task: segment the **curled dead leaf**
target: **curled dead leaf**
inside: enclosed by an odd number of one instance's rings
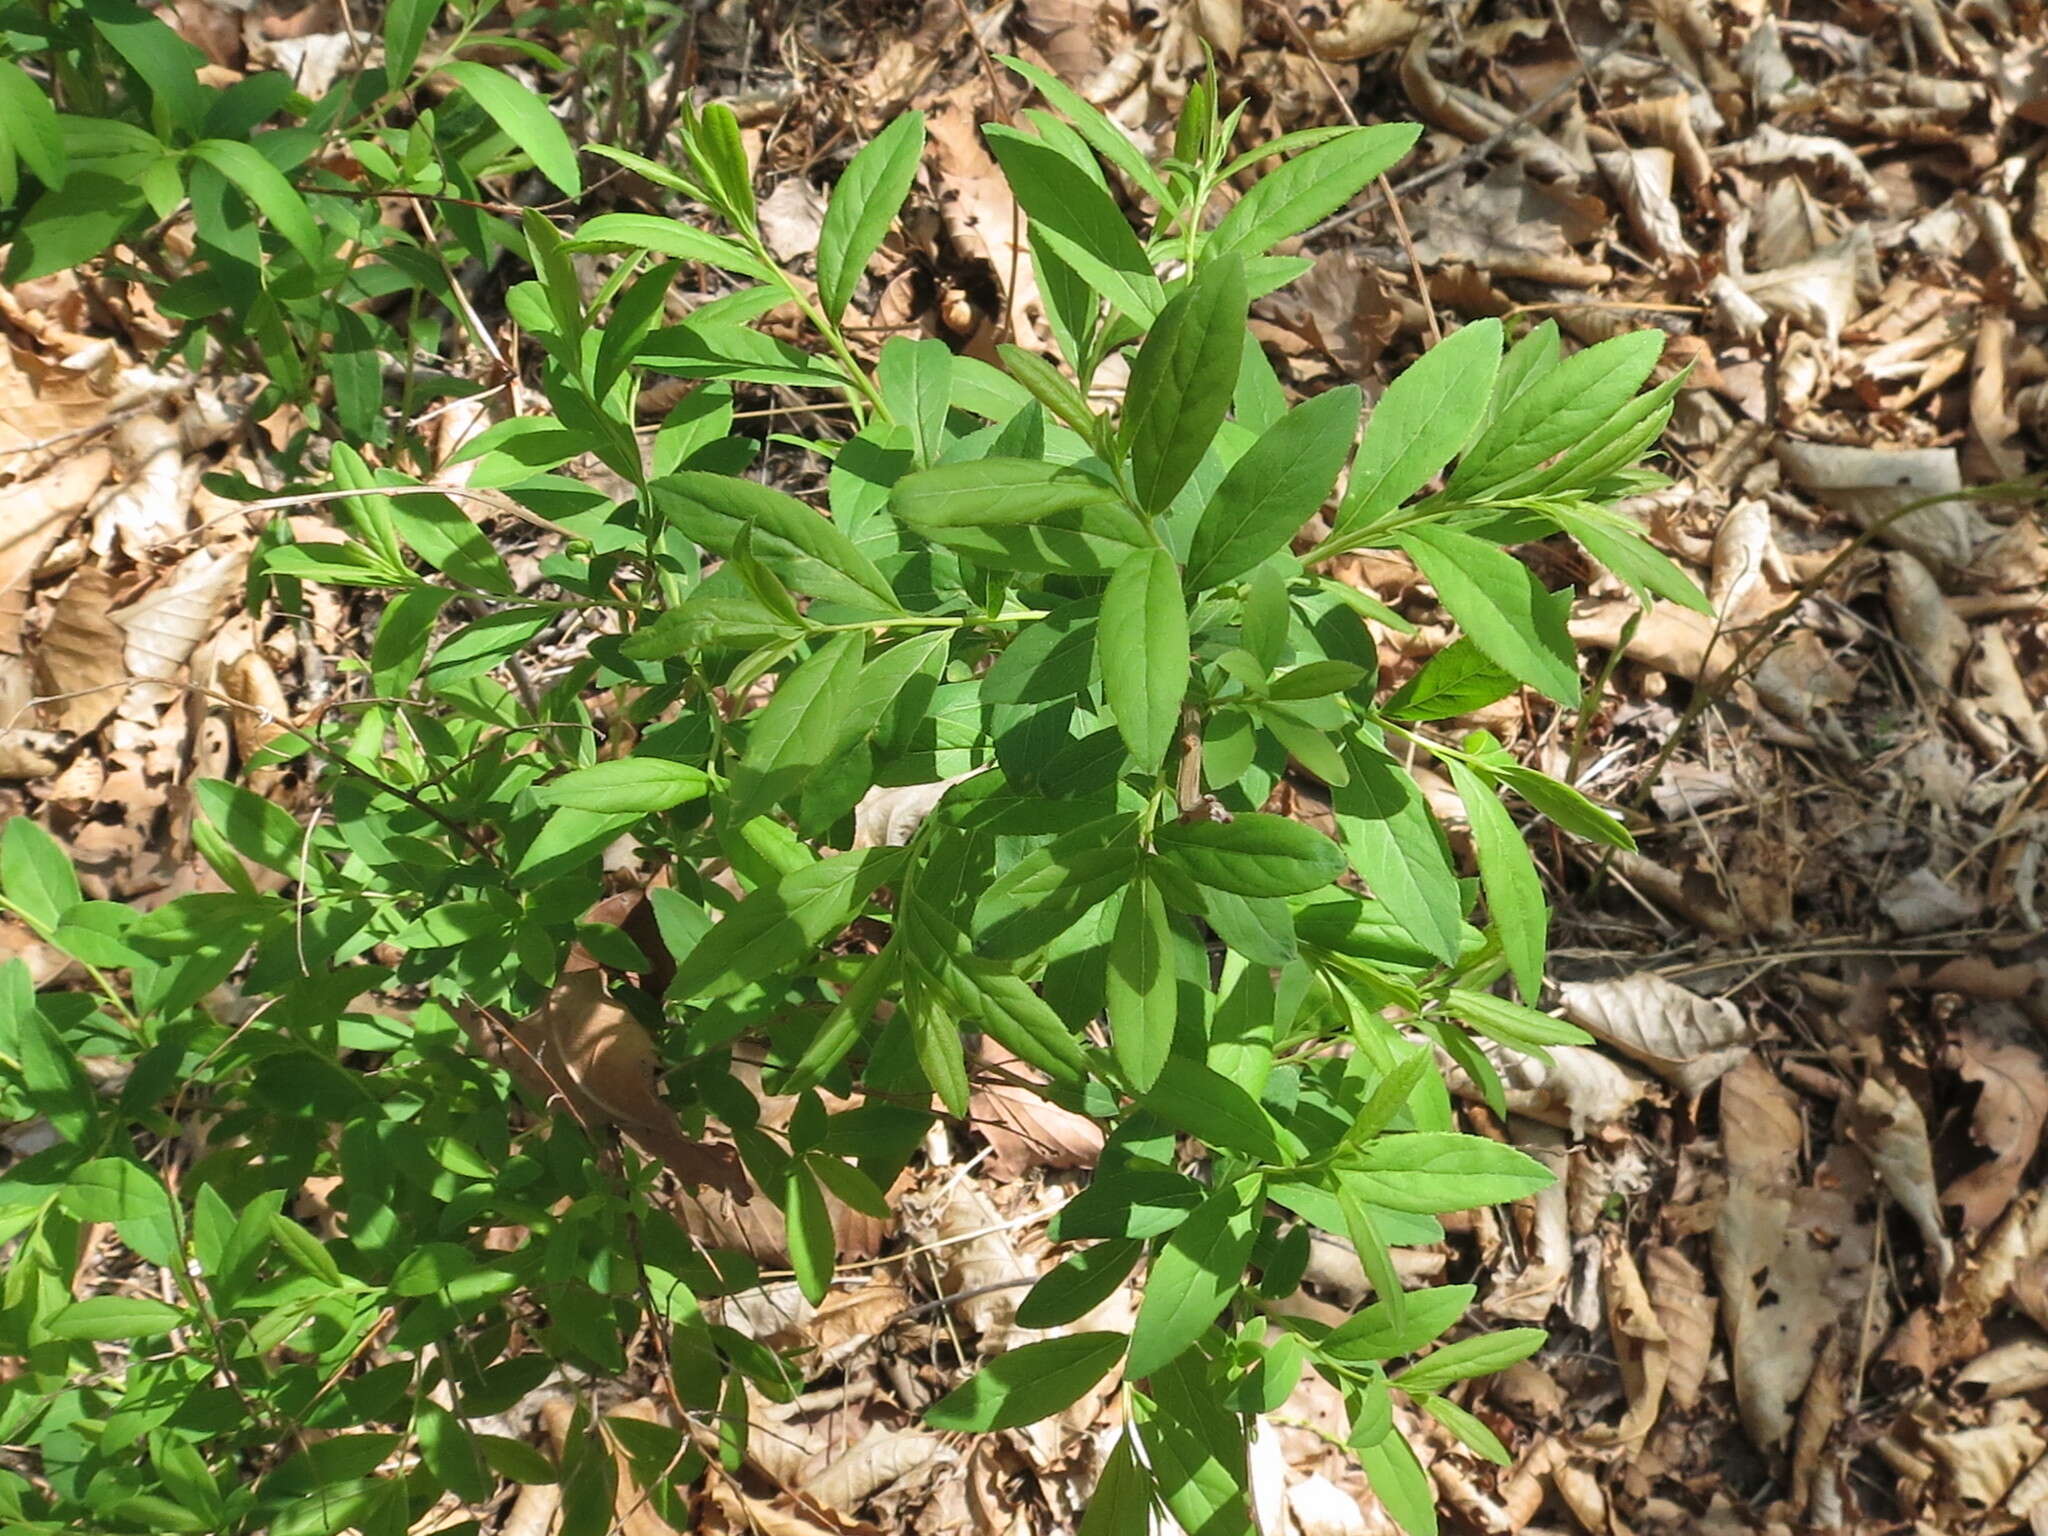
[[[1738,1008],[1724,999],[1707,999],[1651,971],[1605,981],[1564,983],[1559,990],[1564,1013],[1574,1023],[1642,1063],[1690,1096],[1697,1096],[1747,1055],[1753,1032]]]

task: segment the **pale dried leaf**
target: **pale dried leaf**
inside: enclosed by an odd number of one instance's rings
[[[1596,164],[1616,192],[1632,229],[1657,258],[1669,262],[1687,258],[1694,254],[1685,236],[1682,218],[1672,198],[1675,158],[1667,149],[1624,149],[1595,155]]]
[[[1319,1472],[1296,1483],[1286,1491],[1288,1511],[1300,1536],[1370,1536],[1371,1528],[1358,1501]]]
[[[1987,1400],[1994,1401],[2036,1391],[2048,1386],[2048,1343],[2032,1338],[2018,1340],[1988,1351],[1962,1368],[1955,1377],[1956,1386],[1972,1389]]]
[[[125,633],[123,657],[129,672],[142,679],[165,680],[176,676],[210,628],[222,600],[240,580],[246,558],[239,554],[217,554],[202,549],[184,558],[166,579],[139,600],[108,615]],[[169,695],[164,690],[136,690],[149,693],[157,702]]]
[[[0,651],[11,653],[20,651],[30,582],[45,554],[112,472],[113,456],[102,449],[70,455],[40,477],[0,489],[0,559]]]
[[[2000,1502],[2022,1472],[2048,1448],[2048,1442],[2030,1425],[2015,1420],[2002,1423],[1924,1435],[1924,1440],[1940,1462],[1957,1497],[1982,1510]]]
[[[1097,1165],[1106,1139],[1100,1123],[1054,1104],[1028,1086],[1004,1081],[986,1073],[980,1074],[969,1104],[969,1120],[992,1148],[988,1166],[1002,1179],[1017,1179],[1034,1168],[1085,1169]],[[1046,1081],[1043,1074],[984,1036],[978,1051],[984,1066],[1002,1075],[1024,1079],[1026,1083]]]
[[[1940,1222],[1926,1122],[1917,1102],[1901,1087],[1872,1078],[1865,1079],[1850,1109],[1850,1127],[1894,1200],[1909,1213],[1935,1257],[1937,1273],[1944,1281],[1953,1263],[1953,1250]]]
[[[778,260],[787,263],[800,256],[815,252],[818,246],[826,204],[825,198],[803,175],[785,177],[761,203],[758,216],[762,236]]]
[[[1739,1009],[1724,999],[1706,999],[1651,971],[1604,981],[1563,983],[1558,992],[1567,1019],[1644,1064],[1690,1096],[1696,1096],[1747,1056],[1752,1030]]]
[[[1620,1368],[1627,1401],[1626,1413],[1618,1426],[1592,1426],[1585,1435],[1590,1442],[1625,1446],[1640,1443],[1656,1425],[1665,1393],[1670,1365],[1671,1342],[1634,1261],[1618,1237],[1611,1235],[1603,1246],[1603,1290],[1608,1331]]]
[[[1939,688],[1948,689],[1962,659],[1972,645],[1969,630],[1947,602],[1932,572],[1911,552],[1895,550],[1886,557],[1888,606],[1904,652],[1913,664]]]
[[[2048,1114],[2048,1074],[2038,1050],[2020,1040],[2005,1041],[1965,1028],[1956,1040],[1957,1069],[1965,1080],[1979,1085],[1980,1091],[1970,1126],[1974,1140],[1991,1155],[1988,1161],[1956,1178],[1942,1194],[1942,1204],[1960,1206],[1960,1222],[1965,1233],[1986,1229],[2010,1207],[2039,1146]]]
[[[855,807],[853,849],[907,845],[912,835],[941,800],[948,789],[983,770],[975,769],[938,781],[916,785],[869,788]]]
[[[123,423],[114,433],[114,448],[122,466],[123,481],[93,509],[91,547],[104,560],[116,549],[138,564],[149,560],[154,549],[186,533],[190,520],[190,502],[204,462],[196,457],[186,466],[183,440],[178,425],[152,414],[141,414]]]
[[[42,719],[53,729],[83,734],[96,730],[122,700],[122,684],[129,674],[123,660],[123,635],[109,619],[114,582],[98,564],[81,567],[70,579],[33,651],[37,694],[48,701],[41,706]]]
[[[894,1429],[875,1424],[861,1440],[841,1454],[830,1448],[812,1455],[804,1465],[797,1486],[824,1508],[840,1514],[851,1514],[871,1498],[905,1477],[921,1471],[934,1476],[940,1468],[958,1464],[958,1455],[940,1436],[917,1429]]]
[[[1930,866],[1924,866],[1906,875],[1878,895],[1878,906],[1903,934],[1920,935],[1963,926],[1974,919],[1982,907],[1978,900],[1958,891]]]
[[[1995,531],[1968,501],[1948,499],[1904,513],[1900,509],[1930,497],[1953,497],[1962,489],[1962,475],[1956,452],[1950,448],[1886,450],[1778,439],[1772,447],[1788,480],[1815,495],[1825,504],[1847,514],[1883,542],[1916,555],[1941,580],[1971,567],[1974,553]]]
[[[1713,1352],[1715,1337],[1715,1303],[1706,1291],[1705,1278],[1677,1246],[1656,1246],[1646,1254],[1647,1282],[1658,1319],[1664,1330],[1668,1346],[1666,1390],[1675,1406],[1689,1413],[1697,1404]]]

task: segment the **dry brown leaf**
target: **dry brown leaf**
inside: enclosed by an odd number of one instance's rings
[[[1940,689],[1949,689],[1960,663],[1972,645],[1969,629],[1949,606],[1933,574],[1914,554],[1898,549],[1886,556],[1888,606],[1904,652],[1914,666]]]
[[[46,552],[102,485],[113,468],[113,456],[102,449],[70,455],[44,475],[0,490],[0,582],[0,652],[19,652],[27,608],[29,584]]]
[[[2036,1391],[2048,1386],[2048,1344],[2036,1339],[2021,1339],[1988,1351],[1962,1368],[1955,1377],[1956,1386],[1972,1389],[1986,1400],[1993,1401]]]
[[[1426,14],[1410,7],[1405,0],[1350,0],[1331,24],[1309,34],[1311,47],[1317,56],[1328,61],[1347,61],[1369,57],[1404,45],[1426,24]]]
[[[969,1104],[970,1121],[991,1147],[989,1165],[1000,1178],[1017,1179],[1034,1168],[1084,1169],[1096,1166],[1105,1143],[1100,1123],[1054,1104],[1027,1086],[1000,1081],[981,1073]],[[978,1050],[984,1067],[1030,1082],[1045,1082],[1044,1075],[984,1035]]]
[[[828,1448],[812,1455],[803,1467],[797,1487],[827,1509],[848,1516],[875,1495],[912,1474],[938,1475],[942,1468],[958,1465],[959,1455],[938,1435],[916,1429],[895,1429],[875,1424],[859,1442],[847,1449]]]
[[[1657,1316],[1668,1340],[1666,1391],[1679,1410],[1690,1412],[1697,1404],[1713,1351],[1715,1336],[1715,1303],[1706,1290],[1704,1277],[1677,1246],[1651,1247],[1646,1256],[1647,1282]]]
[[[108,615],[125,633],[123,659],[129,672],[141,679],[166,680],[176,676],[210,629],[221,601],[240,580],[246,557],[200,550],[184,558],[168,577],[139,600]],[[140,686],[130,692],[129,700],[160,704],[170,695],[165,691]]]
[[[1288,1512],[1300,1536],[1372,1536],[1372,1530],[1358,1501],[1319,1472],[1291,1485],[1286,1492]]]
[[[1420,200],[1410,217],[1418,223],[1414,241],[1421,259],[1432,265],[1466,262],[1497,275],[1576,287],[1592,287],[1608,282],[1614,273],[1606,264],[1587,261],[1575,254],[1568,243],[1569,233],[1590,223],[1583,208],[1564,199],[1557,191],[1531,179],[1518,165],[1502,164],[1482,181],[1469,186],[1449,180],[1436,184]]]
[[[1724,999],[1707,999],[1650,971],[1605,981],[1562,983],[1558,994],[1567,1019],[1644,1064],[1689,1096],[1697,1096],[1747,1055],[1753,1032],[1738,1008]]]
[[[762,236],[777,259],[784,262],[815,252],[818,246],[826,204],[824,196],[803,175],[785,177],[759,205],[758,216]]]
[[[1940,579],[1947,580],[1970,568],[1977,550],[1991,538],[1994,531],[1969,502],[1953,498],[1907,512],[1900,509],[1930,497],[1953,497],[1962,490],[1960,465],[1953,448],[1886,450],[1797,441],[1780,437],[1772,447],[1789,481],[1874,532],[1880,541],[1917,556]]]
[[[1676,157],[1662,147],[1605,152],[1595,155],[1596,165],[1614,189],[1633,231],[1657,258],[1672,263],[1695,255],[1685,235],[1682,217],[1671,197]]]
[[[888,787],[878,786],[868,789],[854,809],[853,849],[905,845],[951,787],[984,770],[976,769],[945,779],[923,784]]]
[[[2015,1420],[1992,1425],[1928,1434],[1922,1438],[1941,1463],[1955,1494],[1968,1504],[1983,1510],[2000,1502],[2022,1472],[2048,1448],[2048,1444],[2031,1424]]]
[[[177,425],[153,414],[140,414],[121,424],[113,434],[115,452],[122,465],[122,481],[92,512],[91,547],[104,560],[118,548],[129,560],[148,563],[156,548],[181,536],[189,528],[191,499],[204,463],[196,457],[186,465],[183,438]]]
[[[96,730],[122,701],[122,683],[129,675],[123,659],[124,635],[109,619],[114,582],[97,564],[84,566],[73,574],[36,644],[33,659],[38,694],[49,701],[41,706],[42,718],[52,729],[83,734]]]
[[[1581,1046],[1549,1047],[1550,1063],[1522,1053],[1483,1046],[1503,1081],[1509,1110],[1553,1125],[1568,1126],[1576,1136],[1608,1127],[1629,1116],[1648,1094],[1647,1084],[1601,1053]],[[1459,1071],[1452,1070],[1451,1079],[1458,1091],[1475,1100],[1481,1097],[1476,1087]]]
[[[1982,904],[1973,897],[1958,891],[1930,865],[1909,872],[1877,895],[1878,906],[1903,934],[1914,935],[1932,933],[1966,925],[1977,916]]]
[[[687,1185],[718,1189],[737,1200],[746,1200],[750,1191],[733,1150],[690,1140],[658,1090],[661,1058],[645,1028],[628,1010],[608,997],[602,971],[587,968],[567,974],[550,993],[538,1014],[518,1031],[534,1048],[551,1091],[564,1095],[578,1111],[599,1122],[616,1126],[664,1162]]]
[[[1915,1099],[1901,1087],[1872,1077],[1865,1080],[1849,1109],[1850,1132],[1864,1149],[1892,1198],[1910,1214],[1935,1258],[1938,1277],[1945,1281],[1953,1262],[1953,1249],[1941,1225],[1926,1121]]]
[[[1611,1234],[1603,1246],[1602,1280],[1608,1333],[1620,1368],[1627,1401],[1625,1416],[1617,1426],[1595,1425],[1584,1432],[1588,1443],[1624,1446],[1639,1444],[1656,1424],[1662,1406],[1670,1366],[1671,1342],[1635,1264],[1618,1235]]]
[[[2039,1052],[2022,1040],[2001,1041],[1972,1029],[1963,1029],[1955,1039],[1956,1071],[1981,1088],[1971,1123],[1973,1139],[1991,1154],[1988,1161],[1956,1178],[1941,1195],[1942,1204],[1960,1206],[1960,1222],[1965,1233],[1990,1227],[2011,1205],[2038,1148],[2048,1116],[2048,1075]]]

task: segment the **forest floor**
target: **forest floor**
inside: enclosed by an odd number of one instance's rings
[[[1653,324],[1672,336],[1659,377],[1690,368],[1661,451],[1674,485],[1629,507],[1713,597],[1713,621],[1663,606],[1633,625],[1627,594],[1558,542],[1521,551],[1553,587],[1571,585],[1594,711],[1514,696],[1468,721],[1628,817],[1641,852],[1620,856],[1538,834],[1555,913],[1555,1006],[1598,1039],[1514,1080],[1509,1134],[1564,1175],[1551,1193],[1465,1221],[1439,1249],[1403,1254],[1410,1278],[1475,1284],[1483,1317],[1548,1325],[1553,1344],[1471,1401],[1516,1457],[1497,1470],[1417,1428],[1450,1525],[1479,1532],[2048,1531],[2048,1218],[2036,1155],[2048,1111],[2048,796],[2048,543],[2019,481],[2048,448],[2048,24],[2036,0],[1655,0],[1640,6],[1560,0],[926,0],[728,0],[652,28],[633,89],[593,69],[564,82],[508,51],[584,139],[652,143],[676,91],[731,102],[744,126],[771,244],[801,266],[837,171],[897,111],[924,109],[932,141],[903,226],[872,265],[869,342],[934,335],[975,356],[1043,333],[1017,212],[976,131],[1031,104],[992,54],[1040,61],[1151,144],[1211,48],[1248,143],[1319,124],[1420,118],[1429,129],[1386,200],[1371,195],[1303,240],[1310,275],[1255,307],[1252,327],[1297,395],[1355,380],[1372,395],[1441,328],[1485,316],[1552,318],[1578,343]],[[253,751],[250,722],[182,681],[295,720],[341,685],[370,609],[316,593],[315,646],[237,605],[254,519],[198,482],[223,466],[254,477],[291,424],[179,433],[249,393],[231,377],[135,395],[168,330],[134,288],[116,305],[72,271],[0,292],[0,719],[0,812],[36,814],[67,842],[93,896],[153,904],[202,880],[184,787]],[[1100,1131],[1020,1092],[984,1088],[966,1136],[933,1139],[897,1227],[844,1231],[847,1282],[820,1310],[782,1282],[725,1305],[728,1323],[778,1346],[808,1345],[834,1384],[783,1407],[758,1400],[751,1479],[705,1500],[706,1531],[1015,1533],[1071,1530],[1107,1441],[1085,1414],[969,1444],[914,1426],[902,1373],[948,1378],[1005,1340],[1018,1279],[1047,1267],[1044,1219],[1086,1179]],[[1252,1468],[1265,1532],[1325,1536],[1392,1530],[1346,1454],[1338,1397],[1312,1378],[1259,1431]],[[341,0],[166,9],[226,80],[263,62],[312,71],[354,68]],[[1378,632],[1385,686],[1396,686],[1447,640],[1444,616],[1403,556],[1368,551],[1338,564],[1417,626]],[[442,408],[443,452],[535,397],[451,332],[442,370],[492,387]],[[700,1230],[786,1263],[760,1203],[691,1210]],[[744,389],[750,429],[829,434],[814,399]],[[1311,1289],[1338,1310],[1366,1294],[1355,1256],[1319,1249]],[[620,175],[593,186],[582,211],[657,206],[653,189]],[[819,460],[774,444],[770,472],[800,495],[819,485]],[[492,531],[531,580],[545,537],[509,521]],[[49,981],[63,959],[4,925],[0,943]],[[546,1519],[546,1490],[531,1490],[487,1529]],[[1298,775],[1283,807],[1313,823],[1325,803]],[[1415,766],[1448,823],[1463,823],[1455,794]]]

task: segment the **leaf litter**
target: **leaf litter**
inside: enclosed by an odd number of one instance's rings
[[[1492,1469],[1414,1424],[1448,1523],[1483,1531],[2005,1530],[2048,1525],[2048,1212],[2036,1188],[2048,1105],[2043,581],[2048,561],[2035,504],[2010,484],[2048,452],[2048,71],[2038,7],[1658,5],[1641,14],[1583,3],[1462,8],[1453,27],[1401,0],[1125,6],[1110,0],[1016,0],[967,8],[979,39],[1050,67],[1150,149],[1163,141],[1206,43],[1251,136],[1369,117],[1420,117],[1432,130],[1397,182],[1414,249],[1371,198],[1310,236],[1311,277],[1254,308],[1251,328],[1296,394],[1356,381],[1374,396],[1438,323],[1553,318],[1574,344],[1655,323],[1690,367],[1664,444],[1675,485],[1625,507],[1712,595],[1711,618],[1665,605],[1633,625],[1623,591],[1540,544],[1522,558],[1578,588],[1571,623],[1596,690],[1584,715],[1516,695],[1477,719],[1521,758],[1625,810],[1641,851],[1601,861],[1555,841],[1540,850],[1558,912],[1555,1007],[1596,1042],[1500,1060],[1512,1137],[1566,1172],[1557,1188],[1399,1256],[1405,1270],[1476,1282],[1487,1314],[1551,1326],[1553,1346],[1469,1398],[1515,1459]],[[239,619],[233,600],[260,516],[216,503],[197,482],[221,466],[264,480],[263,450],[297,425],[241,419],[251,382],[152,371],[169,333],[139,288],[65,273],[0,294],[0,798],[71,845],[92,894],[145,904],[219,878],[169,842],[191,779],[226,770],[331,696],[336,658],[362,654],[362,612],[319,591],[306,618]],[[1025,1069],[985,1047],[967,1131],[931,1139],[886,1232],[833,1201],[845,1268],[822,1306],[773,1272],[788,1256],[773,1203],[710,1187],[677,1206],[770,1269],[759,1290],[720,1303],[730,1327],[812,1351],[837,1382],[787,1405],[754,1403],[763,1454],[698,1499],[692,1529],[797,1532],[1073,1529],[1116,1433],[1117,1396],[966,1451],[915,1420],[983,1356],[1026,1338],[1015,1304],[1052,1259],[1044,1225],[1088,1180],[1093,1128],[1017,1087]],[[1025,104],[1014,82],[996,97],[957,7],[914,16],[829,5],[790,11],[772,38],[717,9],[701,40],[705,90],[734,99],[762,151],[773,242],[800,260],[816,222],[818,173],[869,134],[904,104],[930,112],[933,138],[912,215],[863,275],[889,324],[986,358],[998,341],[1039,342],[1046,320],[1018,215],[973,127]],[[727,1182],[728,1160],[682,1135],[658,1096],[659,1046],[581,970],[536,1021],[505,1021],[552,1093],[636,1136],[697,1185]],[[1342,1404],[1312,1379],[1269,1416],[1254,1459],[1266,1531],[1390,1530],[1345,1451]],[[223,74],[289,54],[311,94],[352,56],[338,15],[245,29],[198,2],[174,13]],[[1398,553],[1372,551],[1334,565],[1416,624],[1414,637],[1371,624],[1392,687],[1439,646],[1428,586]],[[945,791],[934,784],[863,806],[863,841],[900,843]],[[1333,1318],[1365,1293],[1354,1254],[1311,1265]],[[647,1359],[635,1359],[611,1412],[667,1420]],[[531,1486],[493,1518],[500,1532],[547,1530],[553,1490]],[[560,1440],[568,1397],[554,1385],[515,1432]],[[514,569],[534,570],[533,529],[492,525]],[[1321,788],[1303,771],[1273,807],[1310,818]],[[1100,1305],[1101,1326],[1128,1326],[1138,1289],[1127,1283]],[[829,33],[829,70],[799,75],[786,60]],[[619,1527],[639,1536],[674,1528],[622,1498]],[[307,791],[303,767],[265,781],[287,805]]]

